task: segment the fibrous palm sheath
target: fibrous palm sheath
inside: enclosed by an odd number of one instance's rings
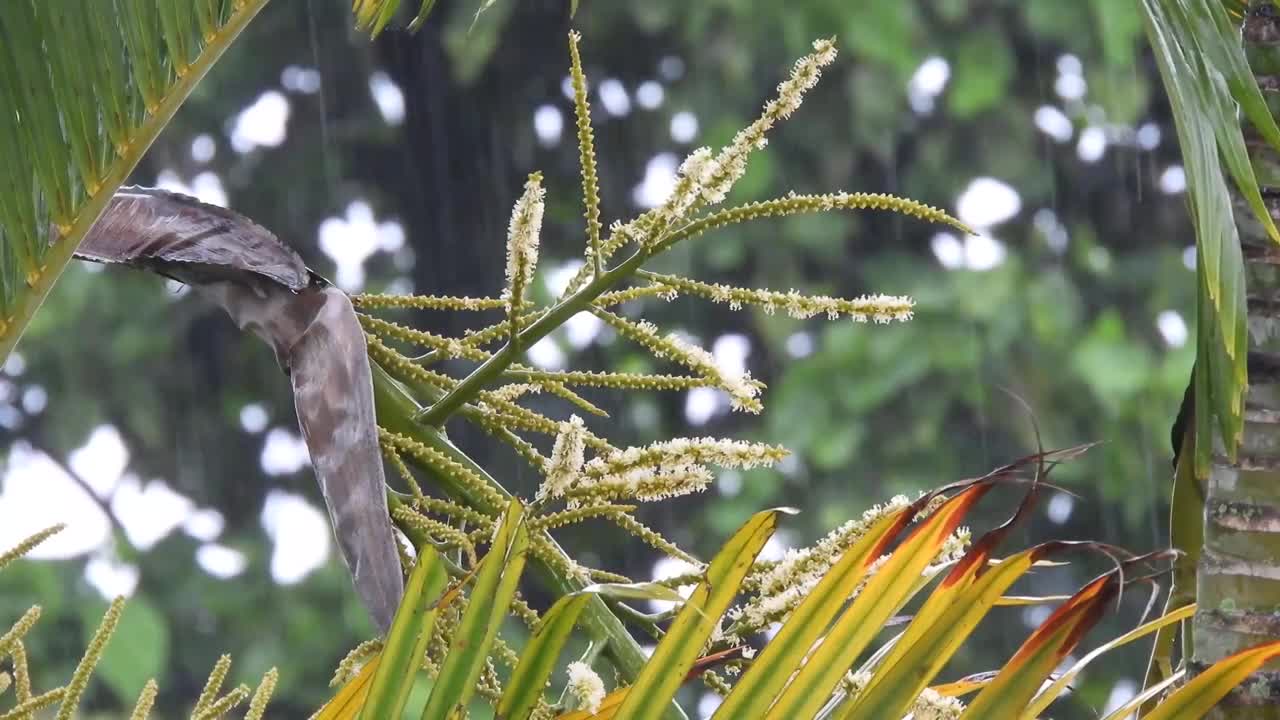
[[[184,283],[225,309],[240,328],[254,332],[274,349],[278,362],[291,378],[298,418],[342,553],[358,592],[374,621],[385,632],[403,593],[403,576],[387,510],[385,483],[377,433],[370,366],[366,352],[365,335],[347,295],[307,268],[299,255],[264,228],[238,214],[183,195],[154,189],[130,187],[119,190],[76,251],[80,259],[141,268]]]

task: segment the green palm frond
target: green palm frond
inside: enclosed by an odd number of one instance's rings
[[[1247,344],[1244,263],[1226,175],[1230,175],[1237,191],[1270,238],[1280,243],[1280,236],[1264,204],[1250,161],[1238,116],[1241,110],[1268,144],[1280,150],[1280,132],[1250,72],[1236,26],[1222,3],[1193,0],[1142,0],[1148,34],[1173,111],[1185,163],[1191,210],[1197,238],[1198,316],[1198,368],[1195,379],[1197,399],[1197,475],[1204,478],[1209,468],[1214,415],[1228,453],[1233,457],[1243,429],[1243,399],[1247,381],[1246,364]]]
[[[1248,354],[1246,280],[1240,228],[1244,228],[1260,242],[1280,241],[1280,237],[1262,198],[1241,127],[1242,114],[1265,145],[1280,149],[1280,131],[1252,74],[1240,37],[1246,2],[1204,2],[1195,0],[1142,0],[1146,27],[1174,116],[1186,171],[1190,214],[1196,234],[1197,260],[1197,360],[1189,396],[1194,431],[1173,441],[1179,456],[1187,449],[1188,462],[1178,464],[1171,513],[1171,545],[1184,553],[1173,575],[1166,611],[1195,602],[1196,570],[1203,542],[1205,492],[1199,481],[1209,476],[1213,448],[1222,446],[1233,459],[1242,437]],[[1174,675],[1173,645],[1176,628],[1162,629],[1149,662],[1146,685],[1153,688]],[[1189,623],[1183,630],[1183,656],[1191,656],[1195,644]]]
[[[969,681],[938,683],[938,678],[978,626],[1006,605],[1053,602],[1055,598],[1011,598],[1004,595],[1025,574],[1070,551],[1111,555],[1115,549],[1089,542],[1049,542],[997,559],[1000,546],[1034,506],[1035,489],[1030,489],[1012,518],[964,547],[962,523],[988,492],[1024,484],[1028,473],[1044,473],[1078,451],[1030,456],[979,479],[952,485],[909,502],[904,497],[869,511],[843,546],[819,544],[779,563],[760,563],[756,557],[781,520],[778,510],[757,513],[743,525],[702,570],[677,582],[697,585],[687,596],[674,598],[661,584],[594,585],[564,596],[533,627],[533,637],[518,656],[497,654],[507,617],[518,614],[512,590],[525,562],[514,541],[527,519],[513,500],[493,535],[490,552],[469,570],[443,560],[418,528],[400,526],[423,549],[414,577],[445,569],[452,579],[447,591],[442,577],[428,590],[410,589],[383,650],[366,657],[363,670],[346,667],[348,681],[318,715],[331,720],[384,716],[377,703],[395,698],[395,716],[419,711],[403,704],[415,686],[432,689],[423,720],[450,717],[475,694],[495,706],[503,720],[530,718],[658,720],[681,686],[697,678],[724,698],[714,717],[817,718],[828,719],[1038,717],[1064,696],[1072,679],[1100,656],[1190,617],[1194,606],[1171,612],[1097,646],[1051,684],[1051,673],[1078,648],[1124,587],[1149,580],[1142,569],[1172,557],[1167,552],[1125,559],[1062,602],[1002,667]],[[632,684],[620,679],[612,690],[591,666],[606,639],[591,632],[582,611],[587,602],[602,596],[675,600],[679,609],[659,620],[666,628]],[[1226,659],[1166,696],[1159,711],[1164,718],[1197,718],[1251,670],[1280,653],[1280,644],[1271,644]],[[592,640],[581,660],[567,663],[560,658],[570,637],[579,632]],[[918,598],[923,598],[906,628],[888,642],[881,640],[897,615]],[[466,682],[449,681],[450,656],[471,656]],[[748,645],[775,621],[781,626],[757,655]],[[568,676],[559,701],[545,691],[548,679]],[[514,670],[504,689],[492,666],[511,661]],[[431,647],[407,664],[399,648]],[[446,634],[435,620],[449,616],[457,630]],[[487,652],[491,669],[476,674]]]
[[[356,23],[356,29],[368,33],[373,37],[377,37],[387,26],[399,10],[401,0],[352,0],[352,8]],[[435,0],[419,0],[419,8],[416,16],[409,26],[410,31],[415,31],[423,24],[435,5]]]
[[[0,7],[0,359],[8,355],[97,216],[189,94],[267,0],[104,0],[86,3],[61,0],[13,0]]]

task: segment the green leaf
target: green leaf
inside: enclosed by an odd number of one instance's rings
[[[919,509],[918,502],[895,513],[885,514],[843,553],[762,651],[715,713],[714,718],[735,718],[751,708],[767,707],[795,670],[799,668],[815,642],[825,631],[864,576],[870,564],[910,521]]]
[[[5,3],[0,16],[0,109],[0,199],[0,360],[8,356],[99,213],[199,81],[267,1],[242,0],[228,13],[206,11],[197,15],[191,2],[156,2],[152,0],[83,3],[14,1]]]
[[[594,584],[586,587],[580,592],[598,594],[619,599],[628,599],[649,600],[671,602],[677,604],[682,604],[686,600],[677,590],[656,582],[638,582],[636,583],[606,583]]]
[[[352,9],[357,30],[370,33],[371,38],[376,38],[386,27],[394,17],[400,6],[401,0],[352,0]],[[426,20],[433,8],[436,0],[419,0],[419,9],[415,18],[408,27],[409,32],[416,32]]]
[[[351,720],[358,717],[367,699],[372,679],[380,664],[381,655],[377,654],[370,658],[355,676],[342,686],[334,696],[314,715],[314,720]]]
[[[991,548],[980,541],[938,587],[917,613],[912,622],[881,663],[863,691],[842,717],[847,718],[874,717],[901,717],[954,654],[1007,588],[1031,568],[1038,559],[1061,545],[1040,545],[1005,559],[979,576],[978,572],[985,568]]]
[[[474,692],[489,652],[514,596],[525,562],[529,544],[528,529],[523,517],[524,509],[519,500],[512,498],[509,503],[489,552],[481,562],[469,600],[457,627],[422,716],[426,720],[461,717]]]
[[[768,720],[815,716],[828,699],[855,660],[882,629],[884,625],[920,587],[921,574],[932,561],[946,539],[958,526],[967,512],[994,485],[985,481],[971,484],[949,499],[915,529],[871,578],[804,663],[769,711]]]
[[[1053,683],[1038,694],[1025,713],[1028,718],[1038,718],[1071,684],[1083,669],[1100,656],[1114,649],[1146,636],[1172,624],[1190,619],[1196,610],[1195,605],[1188,605],[1167,613],[1107,642],[1091,651],[1055,679]]]
[[[1105,606],[1119,590],[1119,575],[1113,572],[1095,579],[1060,607],[1029,637],[989,684],[974,698],[961,716],[961,720],[976,720],[995,717],[1008,718],[1020,717],[1027,704],[1053,670],[1074,648],[1083,636],[1099,619]]]
[[[586,593],[561,597],[546,613],[521,653],[520,660],[512,674],[496,712],[498,719],[514,719],[527,717],[532,711],[555,667],[564,645],[570,637],[578,617],[590,599]]]
[[[1280,130],[1259,88],[1240,40],[1240,29],[1235,27],[1222,2],[1197,2],[1193,0],[1179,0],[1179,5],[1186,17],[1185,25],[1212,67],[1221,73],[1231,94],[1254,126],[1273,148],[1280,151]],[[1272,237],[1280,242],[1272,227]]]
[[[948,91],[948,106],[951,113],[961,119],[970,118],[1001,103],[1008,93],[1008,87],[1014,76],[1015,61],[1009,46],[1009,40],[1004,33],[990,28],[984,28],[974,32],[965,33],[956,52],[954,81]]]
[[[1194,23],[1186,1],[1142,0],[1146,27],[1173,111],[1186,169],[1192,213],[1196,230],[1198,259],[1199,325],[1197,356],[1205,365],[1207,388],[1197,388],[1197,394],[1212,402],[1198,407],[1199,412],[1217,416],[1228,454],[1233,458],[1243,426],[1243,395],[1247,380],[1246,357],[1247,350],[1244,264],[1229,195],[1218,156],[1221,152],[1239,188],[1257,214],[1262,207],[1227,86],[1229,82],[1201,56],[1206,53],[1224,54],[1227,65],[1237,42],[1226,34],[1220,24]],[[1197,423],[1198,467],[1205,468],[1213,439],[1206,432],[1211,426],[1207,418]],[[1273,237],[1275,232],[1268,217],[1260,219]]]
[[[446,569],[439,555],[431,546],[425,544],[419,548],[417,561],[405,589],[405,594],[396,613],[380,654],[378,668],[372,679],[362,713],[365,718],[400,718],[435,627],[438,611],[437,605],[448,581]]]
[[[1280,655],[1280,642],[1272,642],[1239,652],[1215,663],[1167,697],[1159,706],[1146,716],[1146,720],[1195,720],[1204,716],[1231,690],[1264,664]]]
[[[703,579],[694,590],[628,692],[625,699],[615,715],[619,720],[655,720],[662,716],[666,703],[674,697],[721,617],[736,596],[757,555],[774,532],[781,511],[776,509],[756,513],[719,550],[707,570]]]

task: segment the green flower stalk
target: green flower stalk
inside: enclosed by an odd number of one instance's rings
[[[35,712],[51,706],[63,700],[66,694],[66,688],[57,688],[33,697],[29,697],[7,712],[0,714],[0,720],[26,720],[32,717]]]
[[[500,298],[481,298],[450,296],[432,296],[381,294],[358,294],[350,296],[354,306],[361,309],[418,309],[439,310],[455,312],[505,309],[507,302]]]
[[[231,691],[225,696],[210,705],[204,710],[198,714],[193,715],[194,720],[215,720],[221,717],[250,697],[250,688],[242,683]]]
[[[10,646],[17,645],[36,623],[41,615],[42,609],[40,605],[34,605],[28,609],[10,629],[4,635],[0,635],[0,655],[10,651]]]
[[[20,542],[17,546],[0,554],[0,570],[15,560],[25,555],[45,540],[64,529],[65,524],[57,524],[38,532]],[[0,645],[0,651],[4,647]]]
[[[124,597],[116,597],[106,612],[85,653],[75,670],[63,696],[56,720],[70,720],[75,712],[91,675],[119,621],[124,605]]]
[[[246,714],[245,720],[262,720],[269,700],[275,689],[278,679],[278,670],[273,666],[265,675],[251,698],[249,709]]]
[[[675,276],[640,271],[636,275],[667,289],[672,296],[680,292],[728,305],[735,310],[754,305],[772,316],[779,308],[795,319],[808,319],[822,314],[831,321],[845,315],[857,322],[873,321],[879,323],[910,320],[913,314],[914,301],[906,296],[867,295],[852,299],[837,298],[823,295],[805,295],[793,289],[785,293],[762,289],[738,288],[722,284],[712,284]]]
[[[231,655],[223,654],[216,662],[197,701],[193,711],[193,717],[205,712],[214,702],[229,670],[232,662]]]
[[[570,76],[572,81],[583,194],[588,245],[587,251],[594,274],[598,276],[603,272],[603,259],[600,246],[601,224],[600,219],[600,204],[593,135],[587,92],[587,82],[583,71],[578,46],[582,36],[574,30],[569,33],[569,45],[571,64]]]
[[[645,347],[656,357],[683,365],[703,377],[708,385],[719,388],[728,394],[733,409],[758,414],[764,407],[758,399],[761,385],[752,379],[749,372],[739,374],[725,373],[709,352],[673,334],[660,335],[657,327],[648,321],[632,321],[602,309],[593,309],[594,314],[624,337]]]
[[[154,679],[150,679],[144,686],[131,715],[129,720],[147,720],[153,707],[158,693],[158,685]]]

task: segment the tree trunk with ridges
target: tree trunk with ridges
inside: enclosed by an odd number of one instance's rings
[[[1248,367],[1249,385],[1246,397],[1243,440],[1235,462],[1230,462],[1217,446],[1205,491],[1204,544],[1197,570],[1198,611],[1193,622],[1194,647],[1189,670],[1195,673],[1232,653],[1280,638],[1280,250],[1238,197],[1234,211],[1245,260],[1249,345]],[[1280,17],[1271,0],[1253,0],[1246,18],[1242,37],[1257,79],[1275,113],[1276,105],[1273,58],[1280,57]],[[1238,719],[1280,718],[1280,663],[1273,663],[1252,674],[1220,703],[1209,717]],[[1271,215],[1280,225],[1280,157],[1252,134],[1246,125],[1246,138]]]

